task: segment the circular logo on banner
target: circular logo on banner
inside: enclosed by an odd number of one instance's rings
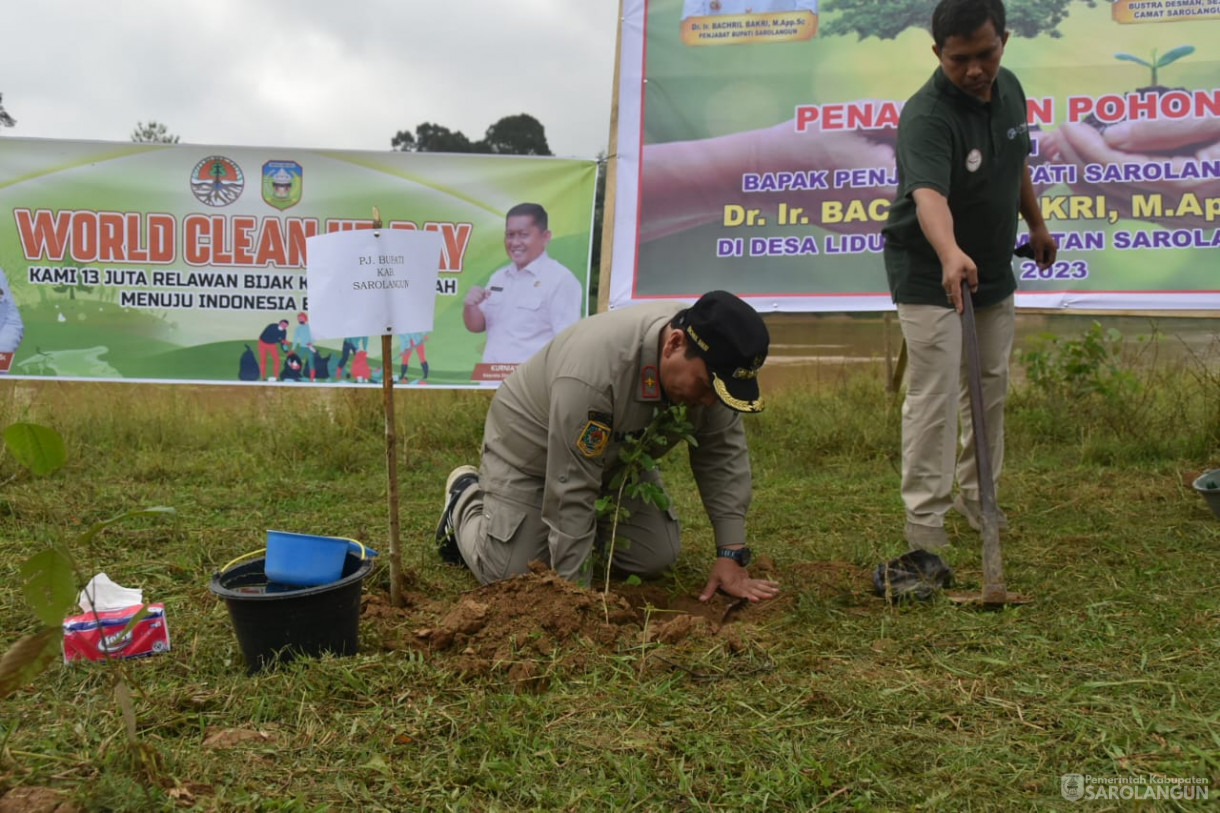
[[[209,156],[198,162],[192,171],[190,181],[191,190],[197,199],[208,206],[221,207],[231,204],[241,196],[244,188],[244,174],[235,162],[223,156]]]
[[[982,155],[979,149],[975,148],[970,151],[966,158],[966,169],[970,172],[974,172],[978,170],[982,163]]]

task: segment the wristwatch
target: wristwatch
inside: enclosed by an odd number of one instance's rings
[[[730,558],[743,567],[749,566],[752,556],[752,552],[750,548],[744,546],[740,548],[735,548],[717,547],[717,557]]]

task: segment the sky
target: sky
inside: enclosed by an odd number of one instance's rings
[[[554,155],[591,159],[608,147],[618,0],[321,0],[14,0],[6,4],[0,44],[0,91],[3,107],[18,123],[2,136],[127,142],[139,122],[160,121],[183,143],[388,151],[393,135],[426,121],[464,132],[472,141],[482,138],[488,126],[505,116],[528,112],[542,123]]]

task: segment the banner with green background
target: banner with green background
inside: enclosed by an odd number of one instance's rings
[[[337,377],[345,342],[320,338],[311,353],[299,339],[300,314],[308,314],[305,239],[313,234],[370,227],[376,206],[385,227],[439,231],[445,248],[438,280],[434,330],[421,340],[430,371],[423,381],[417,337],[394,337],[390,371],[398,379],[403,352],[410,347],[408,383],[447,386],[488,386],[504,375],[477,375],[486,334],[469,332],[462,321],[463,296],[506,264],[505,213],[517,203],[534,202],[547,209],[551,239],[546,252],[576,276],[587,295],[596,162],[553,158],[62,141],[5,138],[0,153],[0,261],[25,331],[19,346],[7,361],[10,376],[230,383],[261,380],[378,381],[386,373],[379,337],[353,337],[352,346],[367,353],[359,363],[349,351],[342,380]],[[260,352],[260,335],[286,319],[286,341],[274,343],[275,359]],[[287,368],[289,351],[297,355],[299,369]]]
[[[890,309],[879,234],[894,192],[893,142],[900,108],[937,68],[929,27],[935,0],[753,0],[624,0],[619,81],[615,220],[609,298],[612,305],[658,298],[692,298],[719,286],[745,295],[759,310],[829,311]],[[1215,270],[1220,244],[1220,45],[1220,0],[1013,0],[1006,4],[1010,36],[1002,61],[1024,84],[1038,153],[1029,159],[1044,216],[1060,244],[1059,261],[1044,272],[1025,260],[1014,261],[1020,307],[1122,309],[1211,309],[1220,304],[1220,285]]]

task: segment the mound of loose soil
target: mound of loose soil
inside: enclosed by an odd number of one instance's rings
[[[790,609],[797,592],[812,592],[832,598],[871,590],[869,571],[847,563],[801,563],[790,572],[791,582],[778,599],[754,604],[718,594],[706,603],[688,595],[673,596],[662,585],[614,583],[609,594],[575,585],[537,563],[531,572],[471,590],[451,605],[409,594],[404,608],[391,607],[384,593],[366,594],[363,615],[377,627],[384,649],[425,651],[438,662],[466,676],[504,674],[517,690],[536,690],[545,686],[548,675],[583,669],[590,656],[602,656],[654,644],[677,646],[689,641],[719,640],[721,651],[729,656],[749,650],[755,643],[756,623]],[[766,556],[751,569],[757,576],[783,579]]]

